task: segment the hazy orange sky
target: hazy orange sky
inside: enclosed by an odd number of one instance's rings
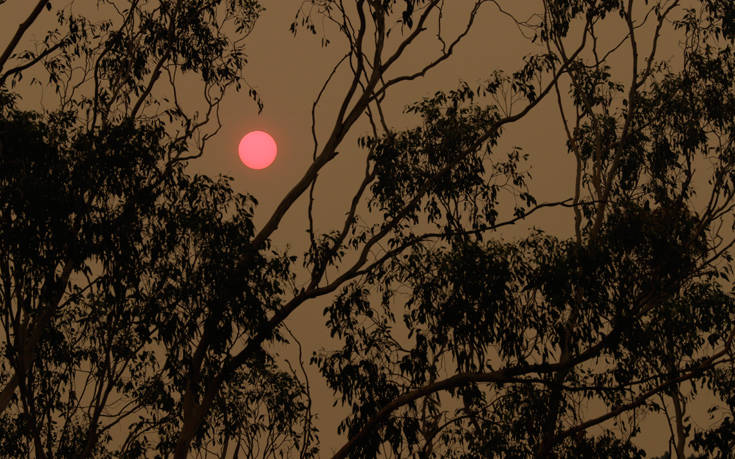
[[[321,47],[320,38],[303,30],[293,37],[288,29],[302,0],[265,0],[266,9],[249,38],[246,80],[261,96],[265,105],[261,115],[247,93],[247,85],[240,94],[232,93],[224,102],[221,113],[224,124],[218,136],[212,139],[204,156],[190,163],[190,171],[212,175],[223,174],[233,177],[233,188],[254,195],[260,203],[256,213],[256,226],[262,225],[283,196],[301,177],[312,158],[311,117],[312,103],[333,66],[345,53],[345,43],[334,28],[327,31],[332,43],[326,48]],[[514,70],[521,65],[523,55],[532,50],[515,25],[490,3],[481,8],[475,27],[451,59],[422,79],[400,85],[389,92],[385,105],[388,123],[394,128],[411,127],[417,120],[401,113],[405,105],[442,89],[453,89],[462,79],[474,86],[497,69]],[[573,191],[574,161],[567,151],[555,100],[548,98],[522,122],[508,129],[498,150],[503,154],[516,144],[531,155],[532,176],[531,191],[539,201],[557,201],[570,197]],[[365,153],[356,146],[357,137],[368,133],[367,123],[357,124],[338,150],[340,154],[320,175],[316,190],[315,220],[318,231],[329,231],[342,221],[350,199],[364,170]],[[305,303],[286,322],[301,340],[307,361],[312,351],[331,344],[323,322],[322,310],[326,299]],[[332,407],[332,396],[313,367],[309,374],[324,456],[341,445],[335,429],[343,410]],[[276,139],[279,151],[276,161],[265,170],[250,170],[238,158],[237,147],[242,136],[253,130],[266,130]],[[290,211],[274,235],[274,247],[290,246],[296,255],[306,249],[306,199],[302,198]],[[540,212],[501,235],[510,238],[524,236],[531,225],[562,237],[571,236],[573,222],[570,213],[563,210]],[[349,74],[343,68],[326,93],[317,111],[317,134],[321,140],[328,135]],[[662,454],[669,435],[665,419],[650,416],[638,441],[652,455]],[[27,0],[10,0],[0,8],[0,43],[6,43],[20,20],[33,6]],[[408,54],[406,60],[396,71],[414,70],[440,51],[439,42],[428,33]],[[447,7],[445,32],[451,37],[464,26],[472,1],[452,0]],[[51,14],[45,13],[45,19],[36,23],[21,44],[21,49],[42,36]],[[86,8],[94,15],[95,0],[75,0],[74,7],[78,14]],[[612,65],[620,64],[623,76],[628,74],[627,50],[622,50]],[[677,42],[663,43],[662,58],[676,54]],[[609,35],[602,38],[612,44],[621,37],[622,28],[611,28]],[[28,107],[38,107],[37,89],[28,92],[25,102]],[[694,421],[707,419],[692,407]],[[500,4],[518,7],[521,2],[506,0]],[[295,347],[283,352],[293,359]],[[54,94],[45,94],[45,100],[51,100]],[[537,1],[523,4],[536,6]]]

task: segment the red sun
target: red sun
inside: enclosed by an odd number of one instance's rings
[[[276,157],[277,153],[277,146],[275,140],[267,133],[263,131],[252,131],[243,137],[239,145],[239,156],[243,164],[252,169],[263,169],[272,164]]]

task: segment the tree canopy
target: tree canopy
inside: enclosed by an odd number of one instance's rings
[[[14,457],[316,457],[331,453],[320,446],[305,361],[296,369],[277,352],[279,343],[298,342],[284,322],[309,300],[322,297],[330,343],[309,361],[349,413],[337,429],[343,440],[333,457],[645,457],[637,443],[644,414],[660,413],[671,434],[662,444],[675,457],[730,457],[735,447],[735,307],[731,283],[735,193],[735,6],[728,0],[539,0],[526,21],[503,1],[474,0],[462,30],[449,37],[442,18],[457,3],[438,0],[306,0],[296,10],[291,32],[320,34],[323,46],[343,46],[345,52],[317,95],[312,115],[326,89],[343,92],[324,137],[312,116],[313,161],[259,229],[253,224],[257,197],[233,191],[231,178],[192,174],[186,164],[207,153],[207,142],[220,130],[219,107],[230,91],[245,88],[260,108],[259,94],[247,84],[245,46],[268,46],[247,40],[264,8],[255,0],[104,0],[88,18],[47,0],[39,0],[0,56],[0,353],[0,455]],[[448,63],[471,31],[501,17],[511,20],[535,51],[512,73],[493,68],[483,83],[440,88],[405,109],[418,122],[406,129],[388,124],[383,110],[390,93]],[[555,119],[567,141],[558,148],[574,158],[575,173],[565,201],[541,201],[528,168],[534,154],[501,147],[507,127],[523,123],[542,104],[556,104]],[[314,223],[315,188],[321,173],[337,160],[338,150],[364,159],[364,177],[352,192],[342,223],[326,233]],[[280,223],[302,196],[308,199],[308,250],[297,255],[273,242]],[[550,207],[565,210],[574,233],[569,238],[536,229],[512,241],[498,233]],[[19,108],[17,88],[41,78],[56,91],[56,102],[48,108]],[[26,32],[47,9],[56,14],[56,26],[33,50],[19,47]],[[194,75],[201,86],[200,110],[191,111],[181,103],[177,83],[183,74]],[[424,35],[436,35],[440,50],[415,69],[401,72]],[[713,422],[704,428],[694,425],[687,409],[706,394]],[[663,40],[682,41],[675,59],[658,56]],[[619,42],[605,48],[601,33],[618,26]],[[347,136],[363,126],[356,146],[344,144]],[[331,78],[340,70],[349,74],[347,83]]]

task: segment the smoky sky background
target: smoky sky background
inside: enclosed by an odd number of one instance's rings
[[[211,175],[224,174],[232,177],[234,190],[254,195],[259,202],[255,217],[256,228],[261,226],[291,187],[299,180],[312,159],[311,112],[313,101],[336,62],[346,53],[346,42],[336,29],[325,23],[325,34],[332,42],[326,48],[321,46],[321,37],[302,30],[294,37],[288,29],[302,0],[262,0],[265,10],[247,41],[248,63],[244,71],[245,79],[261,96],[265,106],[261,114],[247,93],[247,84],[240,93],[231,92],[222,105],[222,130],[210,142],[202,158],[190,162],[189,172]],[[521,66],[523,56],[536,50],[520,33],[516,25],[492,4],[483,5],[473,28],[451,58],[423,78],[400,84],[389,91],[384,106],[389,127],[396,129],[414,126],[419,120],[402,112],[405,106],[440,89],[454,89],[462,79],[474,87],[498,68],[510,72]],[[574,157],[567,152],[564,133],[555,100],[552,94],[523,120],[507,128],[495,152],[503,157],[515,145],[530,155],[531,191],[539,202],[561,200],[572,196],[575,170]],[[321,172],[316,188],[314,213],[317,233],[331,231],[343,221],[349,202],[364,172],[365,152],[355,144],[358,136],[370,133],[364,118],[354,127],[338,149],[340,155]],[[336,426],[347,411],[332,405],[334,397],[313,367],[307,367],[324,457],[339,447],[344,440],[336,435]],[[306,303],[285,322],[301,341],[306,362],[313,351],[334,346],[324,325],[322,310],[329,298],[323,298]],[[244,134],[256,129],[268,131],[278,142],[278,157],[270,167],[257,171],[246,168],[238,159],[237,144]],[[289,246],[292,253],[299,256],[308,247],[306,194],[293,206],[274,235],[273,245],[280,249]],[[524,237],[533,226],[560,237],[570,237],[573,230],[572,213],[566,209],[543,210],[496,236],[510,239]],[[317,138],[323,140],[328,136],[351,74],[348,67],[342,66],[317,107]],[[423,38],[409,48],[402,63],[387,76],[414,71],[440,52],[440,42],[435,38],[436,16]],[[664,416],[648,415],[637,443],[655,457],[667,449],[669,433]],[[10,0],[0,7],[0,47],[4,47],[35,3],[27,0]],[[473,2],[469,0],[448,0],[442,26],[445,36],[452,38],[464,27]],[[24,96],[21,108],[38,109],[40,99],[50,105],[55,96],[51,88],[20,86],[16,89]],[[21,41],[18,50],[26,49],[42,38],[56,16],[45,11]],[[610,58],[614,75],[627,85],[631,66],[629,47],[624,46]],[[678,39],[669,24],[664,31],[658,56],[677,63]],[[500,0],[501,5],[524,19],[541,6],[539,1]],[[600,37],[604,48],[614,46],[625,32],[621,18],[608,18],[609,29]],[[695,429],[709,426],[706,398],[687,407]],[[72,4],[75,12],[96,17],[96,0],[77,0]],[[280,351],[282,356],[292,360],[298,357],[295,345]],[[642,39],[640,55],[646,55],[650,40]],[[601,406],[590,404],[588,416],[601,412]],[[390,39],[388,49],[400,38],[397,28]],[[191,88],[182,87],[181,94],[198,90],[194,81]],[[54,8],[69,6],[70,2],[54,2]],[[610,421],[599,429],[613,428]]]

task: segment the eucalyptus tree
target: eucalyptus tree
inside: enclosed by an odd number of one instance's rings
[[[387,123],[383,105],[392,92],[447,62],[479,21],[482,8],[516,20],[500,1],[473,0],[463,29],[448,37],[441,21],[457,3],[438,0],[314,0],[302,2],[292,29],[320,33],[321,24],[334,24],[345,49],[314,102],[314,114],[326,90],[343,92],[324,138],[313,117],[314,160],[257,232],[252,223],[255,199],[233,193],[226,180],[185,175],[182,164],[204,153],[207,141],[218,129],[217,109],[227,89],[242,83],[243,43],[260,10],[253,1],[101,1],[101,23],[59,11],[59,30],[51,31],[38,50],[18,53],[15,37],[0,58],[2,84],[13,85],[42,67],[58,95],[58,106],[40,115],[14,109],[5,90],[2,132],[2,213],[3,384],[3,451],[10,455],[64,456],[225,455],[234,444],[234,454],[313,456],[318,451],[309,393],[295,372],[286,371],[271,343],[285,340],[283,322],[310,299],[336,297],[324,311],[336,350],[316,354],[313,360],[340,401],[352,410],[339,429],[348,438],[336,456],[490,457],[495,456],[636,457],[643,454],[633,443],[641,411],[667,410],[676,452],[682,458],[688,444],[704,454],[725,454],[732,449],[732,300],[728,289],[732,235],[726,232],[733,200],[733,6],[725,0],[692,1],[688,10],[677,1],[588,0],[538,1],[539,14],[516,24],[538,49],[513,73],[492,72],[484,84],[441,91],[408,107],[422,122],[414,128],[400,131]],[[505,127],[522,123],[541,103],[558,102],[560,123],[577,166],[569,200],[537,203],[520,151],[499,152]],[[320,232],[313,216],[317,180],[339,153],[362,155],[366,169],[346,208],[344,221],[332,231]],[[495,232],[549,207],[568,208],[574,236],[568,240],[537,231],[514,243],[500,239]],[[300,197],[308,198],[308,250],[300,258],[272,247],[271,238]],[[717,427],[692,433],[685,406],[705,384],[731,413]],[[203,85],[204,116],[197,118],[178,103],[177,75],[195,71]],[[398,72],[428,33],[437,36],[438,53],[413,70]],[[660,60],[656,53],[664,35],[683,38],[682,66]],[[618,22],[621,42],[603,50],[599,30]],[[369,129],[353,149],[343,143],[362,119]],[[21,37],[49,3],[41,0],[15,36]],[[600,400],[609,411],[590,418],[583,401]],[[622,429],[594,435],[587,431],[611,419]],[[711,179],[704,201],[695,200],[695,184]],[[305,285],[296,284],[297,260],[308,270]],[[631,64],[624,69],[611,66],[625,49]],[[335,75],[346,70],[349,77],[344,87]],[[127,432],[115,440],[115,427]]]
[[[344,344],[312,358],[350,413],[339,428],[348,438],[335,457],[645,457],[635,441],[646,413],[663,412],[671,430],[670,453],[683,459],[691,449],[703,457],[730,457],[735,446],[734,307],[731,282],[735,185],[735,54],[735,5],[725,1],[614,1],[542,1],[535,21],[512,20],[539,46],[538,54],[525,57],[526,66],[511,75],[496,73],[484,85],[440,91],[408,108],[422,117],[416,128],[370,136],[364,141],[372,168],[368,205],[384,217],[388,248],[361,277],[342,287],[336,301],[325,310],[328,325]],[[514,184],[515,201],[531,207],[515,211],[516,220],[539,206],[526,190],[523,175],[507,177],[518,166],[516,151],[506,161],[497,147],[504,124],[523,122],[522,115],[546,96],[558,105],[558,122],[568,141],[560,147],[575,158],[576,171],[567,202],[572,238],[560,238],[538,229],[512,243],[496,236],[496,229],[515,220],[500,221],[499,184]],[[686,407],[707,390],[715,424],[696,432]],[[679,63],[659,58],[659,45],[665,41],[681,40]],[[607,49],[601,34],[618,26],[619,34]],[[508,97],[527,104],[519,112],[506,111]],[[587,407],[592,400],[606,407],[595,415]],[[355,236],[370,240],[376,229]],[[433,224],[434,234],[417,230]]]
[[[290,261],[281,254],[254,255],[247,269],[257,271],[245,285],[232,277],[244,274],[242,269],[224,272],[221,261],[252,238],[253,197],[233,193],[226,178],[214,179],[184,173],[184,162],[203,154],[208,140],[220,129],[219,106],[226,93],[243,85],[244,43],[262,9],[256,1],[104,1],[76,16],[73,3],[54,10],[50,1],[38,1],[0,56],[0,197],[0,283],[3,333],[2,347],[0,455],[14,457],[139,457],[153,450],[166,455],[176,439],[184,380],[181,370],[191,357],[188,348],[204,312],[214,311],[229,324],[229,334],[211,353],[217,359],[259,318],[252,308],[262,313],[276,298]],[[272,456],[300,441],[302,427],[310,423],[304,387],[295,375],[267,360],[255,367],[237,372],[215,401],[211,419],[201,427],[195,445],[203,455],[212,445],[246,454],[259,449]],[[58,97],[41,110],[22,108],[13,87],[29,91],[27,83],[51,88]],[[199,111],[189,111],[180,104],[178,81],[187,73],[196,76],[201,88]],[[32,47],[24,50],[24,34],[51,15],[54,28]],[[237,312],[223,311],[239,300]],[[312,454],[310,445],[304,444],[304,454]],[[249,94],[260,104],[252,88]]]
[[[324,33],[319,24],[335,24],[346,51],[342,58],[338,59],[317,96],[312,107],[312,131],[314,135],[313,161],[295,185],[284,197],[250,242],[251,250],[242,252],[234,264],[248,266],[251,255],[269,249],[269,241],[286,215],[301,196],[309,196],[308,215],[305,225],[309,238],[309,248],[302,258],[307,274],[306,283],[295,286],[279,299],[277,306],[245,336],[239,349],[213,365],[205,360],[222,333],[216,314],[211,314],[205,322],[191,361],[188,367],[188,384],[183,395],[183,425],[177,441],[174,457],[185,457],[202,424],[210,417],[214,400],[240,369],[249,368],[272,355],[268,343],[282,339],[280,332],[285,320],[308,301],[330,295],[351,281],[364,278],[401,252],[396,250],[380,256],[376,251],[384,242],[393,243],[394,235],[417,223],[415,218],[420,202],[434,181],[451,172],[452,165],[425,175],[423,184],[417,184],[415,197],[395,206],[384,222],[364,229],[365,220],[358,215],[364,208],[366,196],[375,185],[381,168],[372,151],[364,155],[365,171],[346,208],[344,221],[332,231],[318,232],[313,218],[314,191],[319,175],[336,157],[348,134],[360,119],[366,119],[373,132],[358,142],[370,150],[380,132],[392,133],[384,117],[383,103],[389,92],[403,84],[422,77],[438,66],[448,61],[476,23],[480,10],[491,2],[480,0],[471,2],[463,29],[449,37],[441,29],[441,18],[450,6],[439,0],[419,1],[388,1],[358,0],[353,2],[329,1],[303,2],[292,25],[292,33],[305,29],[315,34]],[[479,195],[493,200],[499,188],[517,190],[527,201],[517,209],[518,214],[531,211],[560,203],[537,204],[524,190],[524,176],[518,169],[518,156],[512,156],[494,168],[497,182],[483,185]],[[497,117],[492,113],[478,114],[477,132],[462,131],[456,135],[469,134],[463,141],[480,147],[489,137],[488,133],[524,116],[539,102],[539,97],[518,112]],[[325,139],[319,137],[314,114],[326,90],[342,91],[332,124],[327,127]],[[415,45],[430,31],[438,36],[439,51],[413,70],[398,72],[396,68],[408,61]],[[523,87],[522,92],[533,92],[534,69],[546,68],[541,61],[533,61],[516,79]],[[551,72],[540,95],[549,95],[560,72]],[[343,87],[334,75],[346,68],[349,80]],[[322,43],[335,47],[334,39],[324,35]],[[422,235],[428,238],[437,236],[434,232]]]
[[[390,86],[419,77],[448,58],[471,27],[482,1],[476,3],[465,30],[420,70],[387,81],[383,79],[425,29],[429,16],[443,11],[439,1],[427,2],[413,25],[414,1],[401,8],[390,2],[358,1],[351,12],[327,1],[316,9],[341,21],[349,50],[340,64],[353,64],[353,73],[328,141],[315,151],[315,161],[259,232],[253,233],[251,197],[234,195],[225,182],[184,175],[181,164],[204,153],[206,143],[219,129],[218,107],[228,88],[242,84],[243,42],[259,13],[258,3],[246,0],[98,2],[97,17],[75,15],[73,6],[56,10],[56,27],[34,49],[22,50],[23,37],[52,3],[40,0],[19,27],[0,57],[0,80],[3,90],[3,194],[9,197],[3,210],[4,384],[0,400],[4,418],[3,446],[9,454],[46,456],[139,455],[150,449],[183,458],[191,449],[206,456],[212,444],[224,451],[235,442],[235,454],[279,454],[290,446],[305,456],[314,454],[315,433],[304,388],[261,345],[280,338],[284,319],[305,301],[334,291],[343,282],[360,275],[370,249],[388,234],[390,227],[363,244],[359,263],[346,268],[336,283],[324,285],[326,267],[341,256],[362,194],[375,174],[368,172],[341,232],[319,237],[311,227],[312,246],[305,258],[312,277],[307,286],[285,291],[293,279],[292,256],[270,249],[269,238],[298,197],[314,184],[319,171],[336,156],[336,150],[356,121],[379,106]],[[40,114],[17,109],[8,90],[25,81],[53,87],[58,99]],[[179,102],[177,81],[184,72],[194,72],[201,81],[203,111],[188,113]],[[392,27],[404,30],[396,49],[388,53],[387,39]],[[112,429],[127,427],[128,437],[112,439]],[[407,28],[390,23],[398,18]]]

